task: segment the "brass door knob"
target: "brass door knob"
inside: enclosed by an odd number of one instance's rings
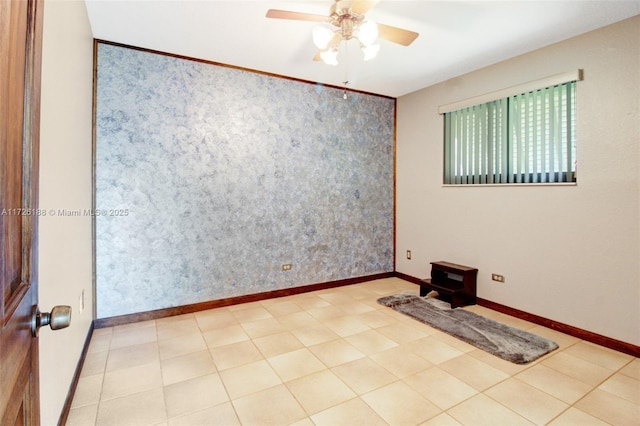
[[[38,334],[38,331],[40,327],[49,325],[52,330],[57,330],[65,328],[70,325],[72,308],[70,306],[62,305],[58,305],[53,308],[50,313],[46,312],[42,312],[36,307],[33,317],[32,324],[32,334],[35,338]]]

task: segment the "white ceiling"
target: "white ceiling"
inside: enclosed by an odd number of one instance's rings
[[[561,0],[556,1],[458,1],[382,0],[366,14],[367,19],[421,33],[412,45],[405,47],[383,40],[378,58],[364,63],[355,40],[350,42],[347,54],[343,52],[338,58],[340,63],[336,68],[312,60],[317,50],[312,42],[311,31],[317,23],[264,18],[270,8],[317,14],[327,14],[333,0],[268,1],[263,0],[85,0],[94,38],[201,59],[304,80],[339,86],[347,79],[349,88],[393,97],[397,97],[474,70],[633,16],[640,14],[640,0],[612,1]]]

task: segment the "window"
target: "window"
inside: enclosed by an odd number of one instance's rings
[[[536,90],[532,90],[445,112],[444,184],[550,183],[567,182],[576,182],[575,99],[575,80]]]

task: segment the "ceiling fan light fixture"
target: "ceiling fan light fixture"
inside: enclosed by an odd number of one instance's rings
[[[320,51],[313,57],[314,61],[323,61],[327,64],[338,65],[337,57],[339,47],[344,40],[345,49],[350,40],[355,39],[359,42],[366,60],[374,59],[380,49],[380,45],[376,44],[376,40],[380,38],[404,46],[409,46],[420,35],[413,31],[365,20],[365,14],[380,0],[335,0],[330,8],[328,16],[323,15],[303,13],[285,10],[271,9],[267,11],[266,17],[271,18],[322,23],[314,28],[312,32],[312,38],[315,45]]]
[[[380,45],[378,44],[367,45],[362,45],[361,49],[363,52],[364,56],[364,60],[367,61],[372,59],[376,57],[380,49]]]
[[[372,45],[377,40],[379,34],[378,27],[376,23],[372,21],[365,21],[359,26],[358,33],[358,39],[364,46],[368,46]]]
[[[323,61],[325,64],[334,66],[338,65],[337,57],[338,53],[338,50],[334,48],[330,48],[320,53],[320,57]]]
[[[334,36],[334,31],[322,25],[319,25],[314,28],[312,33],[313,39],[314,44],[321,50],[326,50],[329,46],[329,44],[332,40]]]

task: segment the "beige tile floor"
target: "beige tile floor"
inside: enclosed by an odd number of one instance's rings
[[[640,425],[640,360],[479,306],[464,308],[555,340],[561,348],[526,366],[511,364],[376,303],[378,297],[405,291],[418,291],[415,285],[396,278],[216,309],[164,319],[95,330],[66,425],[390,425]]]

